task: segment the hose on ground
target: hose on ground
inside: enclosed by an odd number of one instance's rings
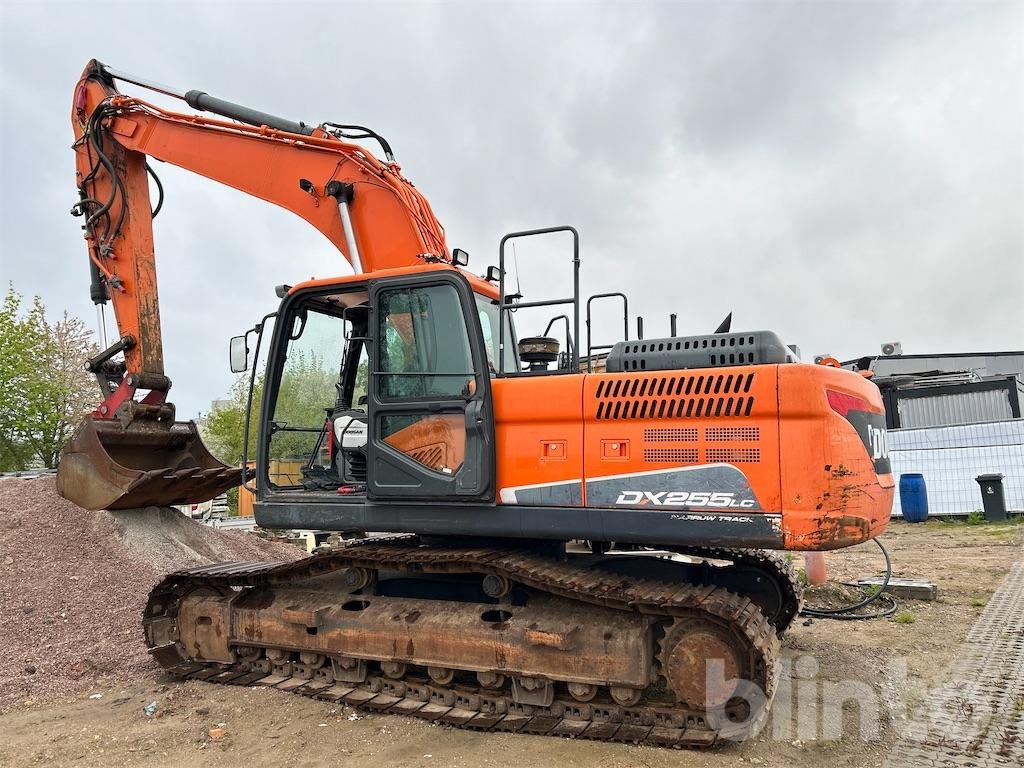
[[[890,556],[887,550],[879,539],[875,537],[874,541],[884,555],[886,567],[883,581],[879,588],[866,596],[858,602],[834,608],[830,608],[805,605],[800,614],[806,617],[839,620],[863,620],[889,617],[896,612],[898,604],[895,598],[885,593],[892,574],[892,565]],[[880,610],[869,613],[862,613],[858,611],[875,602],[879,602],[883,606]]]

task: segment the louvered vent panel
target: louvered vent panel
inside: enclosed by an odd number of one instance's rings
[[[649,428],[644,430],[644,440],[647,442],[696,442],[698,438],[698,432],[697,428]]]
[[[759,427],[708,427],[705,432],[705,439],[709,442],[756,442],[760,440],[760,432]]]
[[[710,463],[727,463],[731,464],[744,463],[758,463],[761,459],[761,453],[759,448],[707,448],[705,454],[706,461]]]
[[[648,369],[647,360],[642,357],[633,358],[628,356],[668,352],[711,349],[715,351],[729,346],[729,352],[711,352],[704,361],[704,365],[719,366],[753,364],[761,361],[751,348],[755,343],[757,337],[729,334],[722,337],[702,337],[690,339],[664,339],[647,342],[639,342],[626,346],[623,351],[627,357],[623,363],[623,371],[635,371]],[[736,350],[737,342],[739,346],[748,345],[748,350]],[[656,369],[660,366],[651,366]]]
[[[742,374],[681,374],[640,378],[625,378],[600,382],[596,391],[598,402],[596,418],[600,420],[697,418],[722,417],[749,417],[755,400],[750,394],[755,372]]]
[[[644,448],[643,457],[645,462],[650,463],[672,462],[677,463],[686,463],[693,464],[698,462],[699,457],[697,448]]]

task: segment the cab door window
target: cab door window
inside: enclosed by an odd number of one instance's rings
[[[379,393],[382,400],[389,401],[399,400],[464,398],[469,395],[474,378],[466,324],[457,292],[450,284],[398,289],[381,293],[379,318]]]
[[[458,408],[446,413],[443,406],[435,413],[403,413],[391,409],[381,417],[378,426],[380,437],[385,443],[427,468],[446,474],[455,474],[465,459],[466,433],[462,401],[470,397],[476,388],[466,322],[457,291],[449,284],[384,291],[380,295],[379,307],[377,384],[380,401],[389,403],[451,400]]]

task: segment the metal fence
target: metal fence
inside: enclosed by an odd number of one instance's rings
[[[898,482],[901,473],[920,473],[924,476],[930,514],[964,514],[983,508],[980,487],[974,478],[983,474],[1002,474],[1005,497],[1008,511],[1024,512],[1024,419],[1009,420],[950,426],[892,430],[888,433],[892,470],[897,483],[893,512],[894,516],[901,516]]]

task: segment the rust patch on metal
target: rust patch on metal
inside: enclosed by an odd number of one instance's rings
[[[400,546],[368,542],[337,553],[281,565],[222,567],[208,574],[201,569],[173,574],[154,589],[146,616],[147,626],[166,619],[180,620],[178,598],[205,583],[215,590],[244,589],[231,611],[231,625],[261,632],[264,642],[231,641],[247,653],[230,671],[271,680],[269,684],[312,695],[333,691],[329,700],[405,713],[472,728],[561,733],[673,746],[709,746],[733,726],[699,703],[691,707],[682,692],[717,700],[729,693],[691,674],[711,656],[724,659],[727,677],[751,680],[772,697],[777,639],[773,627],[753,602],[721,589],[691,584],[628,580],[529,552]],[[324,587],[323,574],[352,566],[416,573],[476,574],[485,569],[501,573],[530,595],[526,605],[480,604],[367,594],[323,612],[317,634],[282,619],[283,611],[322,607],[324,598],[346,600]],[[600,707],[583,705],[553,681],[572,683],[578,692],[589,693],[588,683],[602,688]],[[500,687],[473,686],[463,674],[457,686],[445,673],[457,671],[483,673],[483,680],[508,672]],[[672,667],[670,688],[648,699],[646,692],[659,676],[654,654]],[[523,678],[547,682],[544,695],[531,704],[515,697]],[[274,582],[274,595],[267,608],[255,609],[246,606],[267,603],[268,597],[249,599],[248,594],[267,591],[266,582]],[[207,675],[214,665],[198,658],[184,674]],[[659,641],[654,629],[686,625],[687,631]],[[743,726],[756,729],[768,714],[764,705]],[[566,649],[526,643],[527,631],[537,639],[570,646]],[[484,616],[501,613],[503,629],[496,632]],[[319,653],[331,662],[315,668],[304,661]],[[172,665],[174,656],[154,647],[154,656]],[[391,618],[421,613],[413,624]],[[264,658],[253,658],[251,647],[262,646]]]
[[[127,426],[115,420],[86,417],[64,447],[57,477],[58,493],[86,509],[129,509],[202,502],[242,483],[242,468],[226,466],[211,455],[202,442],[194,422],[170,422],[135,418]]]

